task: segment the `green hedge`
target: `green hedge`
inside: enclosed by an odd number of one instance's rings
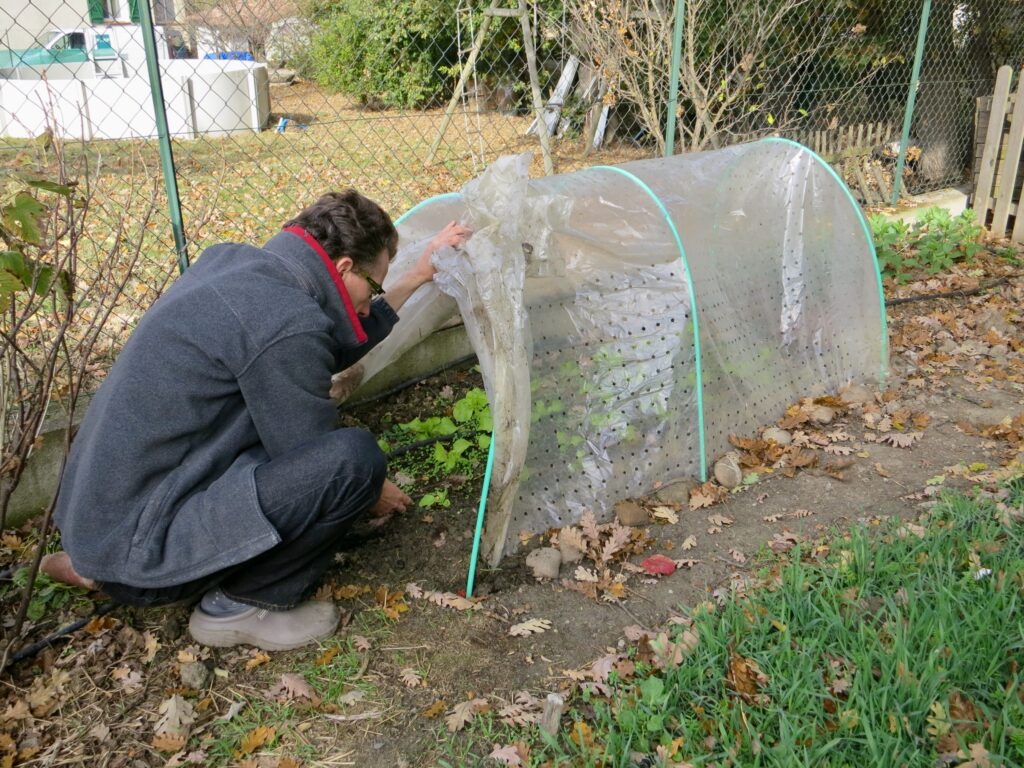
[[[348,94],[367,106],[375,108],[420,108],[438,106],[450,98],[462,63],[468,55],[459,56],[458,0],[402,0],[384,7],[372,0],[323,0],[311,10],[310,18],[318,27],[310,48],[310,67],[317,82],[326,88]],[[515,86],[518,93],[525,93],[526,73],[525,57],[520,54],[522,38],[518,19],[504,18],[493,21],[477,65],[478,79],[490,85],[507,84]],[[468,15],[462,11],[461,47],[468,50],[472,44]],[[542,43],[539,57],[558,56],[554,43],[541,36]],[[548,0],[542,4],[556,19],[560,13],[560,0]],[[473,30],[477,30],[484,16],[478,11],[474,14]],[[552,76],[542,72],[542,81]]]

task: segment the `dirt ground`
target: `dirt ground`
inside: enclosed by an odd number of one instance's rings
[[[197,649],[186,635],[188,606],[146,611],[115,610],[109,618],[5,674],[0,715],[0,765],[162,766],[191,764],[265,766],[414,766],[495,764],[478,754],[458,754],[461,733],[449,734],[443,714],[466,699],[486,698],[496,707],[523,689],[542,699],[547,693],[573,691],[579,670],[621,643],[625,626],[654,629],[699,602],[726,598],[772,550],[782,551],[795,540],[824,541],[833,530],[894,515],[913,519],[941,489],[964,488],[993,479],[1017,455],[1024,402],[1024,358],[1020,351],[1024,283],[1011,263],[990,257],[978,266],[889,290],[892,297],[977,289],[996,277],[1005,282],[974,294],[902,304],[890,310],[893,373],[887,387],[823,427],[806,421],[791,430],[809,435],[845,433],[847,438],[807,446],[821,461],[788,477],[776,470],[711,506],[693,510],[687,495],[639,500],[651,509],[668,509],[679,522],[651,523],[633,565],[658,552],[683,563],[672,575],[653,578],[616,562],[613,569],[626,575],[622,599],[596,601],[558,581],[536,581],[524,563],[525,551],[548,543],[549,535],[534,537],[520,554],[478,575],[479,610],[446,607],[413,595],[408,583],[439,593],[456,593],[465,586],[478,489],[475,480],[452,487],[450,509],[415,509],[341,553],[328,581],[335,597],[367,589],[337,603],[347,612],[339,637],[353,643],[358,668],[336,673],[317,650],[275,654],[264,663],[254,651]],[[434,413],[438,391],[450,386],[456,393],[477,383],[474,373],[455,370],[350,414],[345,419],[376,427]],[[220,720],[238,700],[261,712],[282,674],[299,671],[310,681],[333,676],[340,684],[316,706],[292,690],[244,728],[274,727],[274,740],[245,752],[243,732],[231,734],[235,723]],[[176,693],[195,703],[196,723],[178,754],[153,745],[160,704]],[[41,636],[103,598],[95,594],[38,620],[31,639]],[[909,415],[920,438],[889,439],[899,428],[881,428],[877,418],[899,421]],[[182,667],[197,661],[214,672],[195,689],[182,679]],[[550,620],[549,630],[527,636],[510,636],[510,627],[531,618]],[[20,555],[14,540],[4,539],[8,561]],[[563,565],[561,577],[573,584],[576,564]],[[350,705],[340,704],[342,694],[363,691]],[[403,674],[411,668],[419,678],[412,687]]]

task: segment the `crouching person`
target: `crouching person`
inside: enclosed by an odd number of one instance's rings
[[[290,221],[263,248],[240,244],[213,245],[145,314],[92,401],[73,443],[55,511],[65,551],[48,557],[42,567],[51,577],[68,583],[99,588],[119,602],[148,607],[199,597],[189,624],[194,640],[210,646],[251,645],[270,650],[295,648],[331,635],[340,617],[332,602],[303,601],[329,566],[354,520],[364,515],[386,516],[403,511],[412,501],[386,477],[386,460],[372,435],[359,429],[336,429],[337,413],[329,394],[332,373],[352,365],[389,334],[407,297],[435,275],[430,256],[441,245],[461,245],[470,231],[454,222],[437,235],[415,264],[384,293],[382,287],[399,238],[390,218],[378,205],[354,191],[327,194]]]

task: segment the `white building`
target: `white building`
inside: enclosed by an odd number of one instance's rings
[[[0,47],[10,49],[22,49],[31,47],[51,29],[68,29],[99,24],[121,23],[130,24],[139,22],[138,0],[0,0]],[[165,24],[175,22],[175,9],[174,0],[153,0],[154,23]]]

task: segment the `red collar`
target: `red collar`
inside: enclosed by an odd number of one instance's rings
[[[367,341],[367,336],[358,315],[355,310],[351,298],[335,265],[324,249],[310,233],[300,226],[290,226],[282,231],[296,235],[305,241],[319,255],[336,287],[344,305],[350,321],[355,332],[358,343],[362,344]]]

